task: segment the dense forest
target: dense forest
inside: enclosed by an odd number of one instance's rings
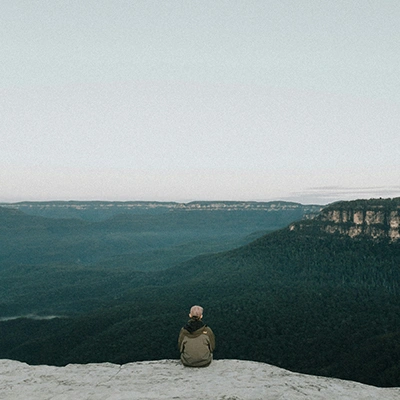
[[[41,278],[46,289],[36,295],[27,287],[14,298],[16,312],[24,300],[50,314],[71,309],[63,318],[40,320],[20,318],[0,321],[0,357],[20,360],[35,364],[43,363],[58,365],[108,361],[116,363],[178,357],[176,343],[179,329],[185,323],[190,305],[201,304],[205,309],[204,321],[213,328],[217,338],[216,358],[234,358],[265,362],[299,372],[343,378],[380,386],[400,386],[400,242],[364,238],[357,240],[338,234],[333,235],[317,229],[304,231],[281,228],[231,250],[198,255],[165,269],[146,271],[105,265],[53,266],[55,272]],[[51,271],[49,266],[7,265],[9,284],[20,268],[26,268],[19,273],[24,276],[40,276],[39,270]],[[13,298],[2,296],[2,316],[11,307]],[[68,273],[77,267],[75,285]],[[63,275],[69,284],[63,287]]]
[[[107,301],[119,296],[125,291],[142,284],[148,278],[144,272],[167,269],[198,255],[228,250],[250,242],[266,233],[283,227],[293,221],[300,219],[316,207],[284,202],[254,203],[219,202],[215,203],[200,202],[183,205],[172,203],[49,202],[45,203],[17,203],[17,209],[0,207],[0,276],[2,290],[0,294],[0,317],[18,315],[26,313],[69,314],[95,308]]]

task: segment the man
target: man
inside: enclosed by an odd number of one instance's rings
[[[205,367],[209,365],[213,358],[213,352],[215,348],[215,337],[213,331],[202,321],[203,313],[203,307],[195,305],[191,309],[189,315],[190,319],[186,325],[181,329],[178,340],[178,345],[181,355],[181,360],[184,365],[190,367]]]

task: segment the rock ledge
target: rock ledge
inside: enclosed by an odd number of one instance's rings
[[[0,399],[17,400],[104,400],[108,399],[117,400],[139,399],[148,400],[158,399],[245,400],[321,399],[330,400],[377,400],[394,400],[400,398],[400,388],[378,388],[349,381],[293,373],[264,363],[235,360],[215,360],[209,367],[200,369],[184,368],[178,360],[165,360],[129,363],[122,366],[108,363],[80,365],[72,364],[65,367],[43,366],[32,366],[12,360],[0,360]]]

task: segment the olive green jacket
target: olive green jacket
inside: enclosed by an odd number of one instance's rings
[[[201,367],[208,366],[211,362],[213,358],[213,352],[215,348],[215,337],[213,332],[210,327],[204,325],[203,327],[191,333],[184,328],[181,329],[178,340],[178,345],[181,355],[181,361],[185,366],[196,367]]]

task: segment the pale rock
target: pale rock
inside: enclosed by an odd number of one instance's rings
[[[216,360],[207,368],[186,368],[177,360],[165,360],[129,363],[122,366],[108,363],[80,365],[72,364],[65,367],[43,366],[32,366],[16,361],[0,360],[0,399],[17,400],[125,400],[139,399],[148,400],[154,399],[215,400],[297,400],[301,399],[314,400],[400,400],[400,388],[379,388],[349,381],[295,373],[263,363],[237,360]]]
[[[355,211],[353,217],[353,222],[358,225],[363,223],[364,221],[364,215],[362,211]]]
[[[389,220],[390,228],[393,229],[399,229],[400,225],[400,217],[398,212],[392,211],[390,214]]]
[[[385,222],[385,213],[382,211],[377,211],[367,210],[365,214],[365,222],[367,225],[376,224],[384,224]]]

